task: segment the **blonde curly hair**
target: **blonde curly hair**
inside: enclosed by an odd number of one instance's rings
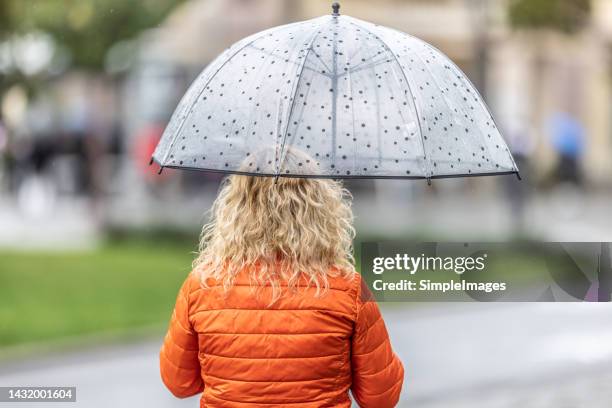
[[[226,291],[231,288],[236,277],[243,270],[247,269],[253,286],[272,285],[272,302],[281,296],[281,281],[286,282],[287,289],[295,289],[300,281],[306,280],[308,286],[316,286],[318,296],[329,288],[329,276],[343,276],[349,278],[355,273],[352,242],[355,235],[350,193],[337,181],[327,179],[271,177],[233,175],[226,178],[211,209],[211,220],[203,228],[199,245],[199,253],[193,264],[194,270],[205,287],[209,278],[222,283]],[[315,163],[302,153],[289,149],[283,158],[284,168],[311,172],[316,171]]]

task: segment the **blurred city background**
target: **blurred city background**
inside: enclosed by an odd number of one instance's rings
[[[232,42],[268,27],[330,13],[329,0],[0,0],[0,385],[78,385],[78,406],[196,406],[196,401],[175,402],[163,389],[157,371],[157,350],[179,286],[189,270],[198,234],[221,180],[218,175],[171,171],[149,166],[149,159],[177,102],[201,70]],[[419,181],[355,181],[346,184],[353,193],[359,240],[382,238],[497,241],[524,240],[612,242],[612,0],[343,0],[341,12],[416,35],[445,52],[468,74],[489,104],[521,170],[522,182],[513,177],[437,180],[430,187]],[[612,398],[612,307],[594,304],[420,305],[384,305],[392,341],[408,368],[402,406],[443,407],[608,407]]]

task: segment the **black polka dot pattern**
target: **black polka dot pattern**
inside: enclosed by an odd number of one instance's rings
[[[511,155],[482,99],[466,77],[447,57],[427,43],[403,33],[346,16],[325,16],[316,19],[275,28],[253,35],[232,46],[205,69],[186,94],[176,110],[154,154],[155,159],[164,166],[266,175],[350,177],[405,177],[410,178],[502,173],[518,171]],[[285,157],[290,149],[299,152],[303,160],[291,167]]]

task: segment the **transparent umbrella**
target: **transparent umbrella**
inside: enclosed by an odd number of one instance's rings
[[[428,43],[398,31],[339,14],[339,5],[335,3],[334,14],[270,29],[245,38],[228,49],[208,66],[195,81],[181,101],[170,121],[152,159],[163,167],[278,177],[383,178],[431,179],[447,177],[518,174],[518,169],[489,111],[474,86],[452,61]],[[287,159],[289,152],[296,153],[297,161]]]

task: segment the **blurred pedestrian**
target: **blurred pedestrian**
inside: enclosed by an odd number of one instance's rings
[[[569,113],[556,113],[551,120],[551,133],[553,146],[558,156],[557,168],[555,174],[557,182],[564,183],[570,183],[578,186],[582,184],[582,176],[580,166],[580,160],[584,151],[584,142],[585,130],[583,124],[577,119]]]

